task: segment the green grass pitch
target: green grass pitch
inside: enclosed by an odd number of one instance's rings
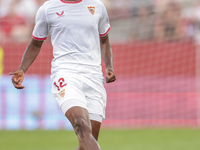
[[[99,140],[102,150],[200,150],[200,129],[147,129],[113,130],[108,130],[102,129],[100,135]],[[56,131],[42,131],[39,130],[35,131],[0,131],[0,149],[3,150],[76,150],[78,143],[76,137],[73,131],[66,131],[62,130]]]

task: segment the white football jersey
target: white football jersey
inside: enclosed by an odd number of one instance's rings
[[[52,76],[59,71],[77,73],[86,73],[96,75],[102,75],[101,59],[100,40],[99,36],[106,36],[110,29],[110,26],[108,17],[107,12],[103,3],[99,0],[82,0],[67,2],[63,0],[49,0],[42,5],[37,12],[35,25],[32,36],[36,40],[45,40],[50,33],[51,40],[53,47],[53,53],[54,59],[52,60],[51,69]]]

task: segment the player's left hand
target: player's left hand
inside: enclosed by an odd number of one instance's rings
[[[117,79],[116,78],[115,74],[113,70],[109,68],[107,68],[106,71],[106,82],[109,83],[113,82]]]
[[[22,85],[21,85],[24,79],[24,74],[23,70],[18,70],[16,71],[11,72],[8,74],[13,75],[12,80],[12,82],[15,87],[15,88],[20,89],[26,88]]]

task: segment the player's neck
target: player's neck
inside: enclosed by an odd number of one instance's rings
[[[60,0],[61,2],[69,4],[74,4],[82,2],[84,0]]]
[[[78,0],[63,0],[67,2],[70,1],[68,2],[73,1],[80,1]]]

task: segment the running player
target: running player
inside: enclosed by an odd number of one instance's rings
[[[114,82],[116,79],[113,69],[112,58],[112,52],[109,41],[108,34],[110,27],[109,21],[106,9],[100,0],[51,0],[44,3],[39,9],[36,16],[36,24],[33,31],[32,37],[33,37],[25,52],[20,66],[18,70],[11,73],[14,86],[18,89],[22,89],[25,87],[22,84],[24,78],[24,74],[35,59],[40,51],[42,45],[48,34],[50,34],[51,40],[53,47],[53,53],[54,59],[52,60],[51,69],[52,91],[62,111],[71,123],[78,138],[79,144],[78,150],[100,150],[100,147],[97,141],[102,121],[105,117],[106,97],[106,93],[103,85],[104,83],[101,64],[101,56],[106,66],[106,83]]]

